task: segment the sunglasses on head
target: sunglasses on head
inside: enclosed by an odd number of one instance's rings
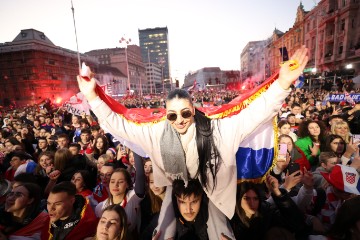
[[[182,118],[186,119],[191,117],[192,116],[192,112],[190,110],[186,110],[184,111],[183,111],[180,113]],[[170,121],[176,121],[178,114],[174,113],[170,113],[168,114],[167,115],[167,119]]]

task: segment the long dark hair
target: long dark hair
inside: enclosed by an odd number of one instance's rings
[[[343,152],[339,154],[336,151],[335,153],[338,155],[340,155],[340,157],[345,153],[346,149],[346,143],[344,139],[340,136],[335,134],[332,134],[328,135],[325,139],[325,146],[320,150],[322,151],[331,152],[335,152],[332,150],[331,145],[331,143],[336,139],[341,139],[341,140],[344,144]]]
[[[321,121],[307,120],[309,121],[304,121],[300,123],[298,131],[298,134],[297,134],[299,138],[304,138],[309,136],[314,143],[315,141],[314,137],[310,134],[310,133],[308,129],[309,124],[314,123],[315,123],[319,126],[320,130],[320,133],[318,139],[321,143],[323,143],[325,139],[326,134],[327,136],[326,128],[325,124]]]
[[[37,184],[33,183],[23,183],[17,186],[17,187],[21,186],[25,188],[28,192],[28,200],[33,199],[32,203],[31,203],[26,206],[26,210],[24,214],[23,223],[24,224],[29,224],[38,214],[40,210],[41,193],[41,189],[40,188]]]
[[[201,184],[204,188],[208,189],[209,185],[207,172],[209,167],[211,173],[214,184],[212,190],[214,190],[216,186],[216,176],[219,166],[221,159],[220,154],[214,142],[213,133],[213,128],[211,124],[211,119],[205,116],[205,114],[197,109],[195,109],[194,119],[196,126],[196,140],[199,159],[199,165],[197,170],[196,177],[200,176],[200,180]],[[187,91],[180,89],[176,89],[171,91],[167,97],[166,101],[169,101],[175,98],[188,100],[193,106],[191,97]],[[214,159],[214,162],[211,160]]]
[[[235,211],[240,220],[245,226],[249,227],[252,219],[259,216],[261,209],[261,196],[259,188],[260,187],[259,185],[252,182],[243,182],[237,185],[237,193]],[[257,212],[251,219],[247,217],[245,212],[241,206],[241,201],[245,193],[246,193],[251,190],[255,192],[259,199],[259,207]]]

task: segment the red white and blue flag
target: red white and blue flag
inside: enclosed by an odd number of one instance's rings
[[[332,185],[339,190],[349,193],[360,195],[360,187],[359,174],[355,168],[343,165],[337,164],[330,173],[321,172],[321,173],[326,180]]]

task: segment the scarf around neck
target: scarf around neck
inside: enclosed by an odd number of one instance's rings
[[[189,172],[188,174],[186,163],[186,156],[181,142],[180,135],[169,123],[168,121],[165,121],[164,128],[160,141],[160,150],[164,167],[166,177],[172,179],[170,180],[180,179],[184,181],[187,186]]]

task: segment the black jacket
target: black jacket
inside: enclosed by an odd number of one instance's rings
[[[249,220],[249,227],[247,227],[240,219],[236,212],[234,216],[231,220],[231,223],[236,239],[245,239],[258,240],[265,239],[266,232],[273,227],[282,227],[295,234],[297,239],[302,239],[303,234],[307,233],[307,229],[304,216],[292,200],[284,188],[279,190],[283,193],[280,197],[272,196],[275,203],[275,206],[265,201],[262,202],[259,208],[259,215]]]

